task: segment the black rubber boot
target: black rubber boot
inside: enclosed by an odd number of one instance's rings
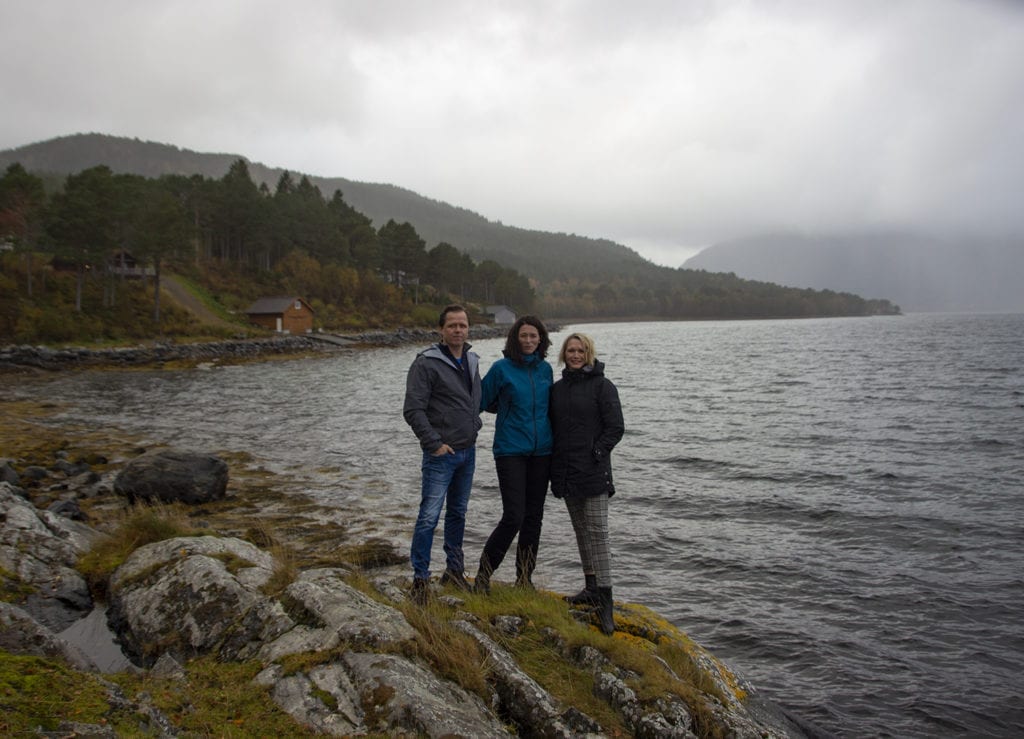
[[[532,590],[535,588],[532,582],[532,576],[536,563],[536,550],[530,547],[517,548],[516,568],[517,572],[516,579],[516,586]]]
[[[599,627],[602,633],[609,635],[614,634],[615,628],[613,614],[613,608],[612,587],[598,587],[599,602],[597,612],[599,620]]]
[[[585,588],[575,595],[565,597],[565,600],[571,605],[596,605],[600,602],[596,582],[596,575],[589,574],[585,576]]]
[[[473,585],[473,592],[486,595],[490,595],[490,580],[493,570],[486,555],[482,553],[479,566]]]

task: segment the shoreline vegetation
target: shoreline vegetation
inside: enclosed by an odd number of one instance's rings
[[[498,735],[701,737],[806,737],[816,733],[783,711],[677,628],[639,604],[616,603],[616,635],[601,635],[588,612],[567,607],[559,593],[525,590],[498,581],[491,598],[458,592],[433,583],[431,604],[421,609],[406,599],[408,564],[388,532],[361,525],[373,515],[321,506],[302,494],[301,483],[269,470],[252,454],[219,454],[230,471],[225,496],[201,504],[128,502],[115,485],[122,470],[149,450],[120,429],[70,425],[59,420],[59,401],[15,400],[0,394],[0,496],[5,512],[0,548],[0,734],[46,729],[92,735],[277,736],[431,734],[454,718],[425,716],[423,691],[455,690],[480,711],[456,735]],[[61,642],[56,632],[34,623],[31,638],[17,639],[16,619],[29,619],[52,583],[30,577],[24,560],[50,548],[23,538],[29,510],[39,519],[39,530],[90,532],[90,542],[71,562],[96,602],[90,618],[114,601],[117,590],[153,597],[167,609],[166,628],[142,636],[112,622],[117,641],[136,644],[132,665],[110,673],[77,665],[67,655],[86,644],[41,651],[38,644]],[[238,601],[225,605],[190,583],[188,599],[175,597],[174,573],[194,561],[217,570],[216,582],[240,583],[252,564],[243,557],[268,559],[268,579],[252,596],[258,603],[242,614]],[[349,346],[424,342],[432,331],[366,334]],[[394,676],[375,671],[372,681],[346,694],[337,684],[359,680],[367,660],[397,665]],[[189,642],[186,624],[194,621],[204,634],[230,626],[223,637],[203,646]],[[366,608],[335,625],[338,615],[324,604],[343,601]],[[166,561],[137,559],[171,542]],[[229,653],[247,627],[248,651]],[[295,626],[273,642],[265,632],[281,630],[283,621]],[[293,632],[319,635],[296,647]],[[423,675],[414,689],[402,681],[412,672]],[[66,579],[73,572],[62,567],[56,577]],[[303,599],[315,587],[320,595]]]
[[[366,327],[429,326],[443,305],[455,302],[465,305],[474,319],[492,315],[491,307],[509,306],[519,314],[584,317],[589,320],[653,317],[663,320],[785,318],[900,314],[900,307],[885,299],[742,279],[736,275],[654,265],[624,246],[601,240],[523,230],[461,221],[466,213],[450,210],[417,218],[422,229],[438,225],[455,241],[423,237],[413,222],[371,217],[349,203],[335,182],[324,192],[308,177],[279,171],[275,183],[254,178],[244,158],[225,163],[216,179],[196,173],[151,177],[102,163],[112,144],[135,149],[134,142],[85,136],[64,142],[101,159],[77,173],[53,160],[49,165],[11,160],[0,178],[0,343],[53,345],[84,340],[118,343],[176,337],[252,335],[247,310],[272,297],[302,300],[306,306],[301,326],[348,333]],[[137,167],[156,152],[145,146],[129,156]],[[173,169],[186,173],[195,161]]]
[[[161,367],[180,368],[321,355],[344,349],[398,346],[417,344],[427,345],[440,339],[439,333],[434,329],[400,327],[392,330],[372,329],[356,332],[328,332],[320,331],[297,335],[284,334],[216,340],[156,339],[139,343],[100,347],[91,347],[65,343],[59,346],[20,344],[0,345],[0,373],[62,370],[90,368],[146,368]],[[666,319],[653,317],[567,318],[546,322],[550,332],[556,332],[566,325],[584,325],[590,323],[617,323],[718,320],[764,320],[759,319]],[[506,337],[508,327],[484,324],[471,326],[470,341]]]

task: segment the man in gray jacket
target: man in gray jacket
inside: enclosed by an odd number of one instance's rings
[[[420,507],[411,545],[413,584],[410,596],[416,603],[425,604],[429,595],[430,558],[434,535],[442,507],[445,508],[444,543],[446,569],[441,578],[441,583],[469,590],[464,574],[463,540],[466,516],[475,467],[475,442],[481,425],[480,414],[481,384],[478,355],[470,351],[468,314],[461,305],[449,305],[440,313],[439,324],[442,341],[418,353],[408,372],[403,414],[419,440],[422,451],[422,487]]]

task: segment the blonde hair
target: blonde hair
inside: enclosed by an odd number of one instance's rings
[[[573,333],[566,337],[562,344],[559,354],[558,361],[562,365],[566,364],[566,350],[569,342],[573,340],[577,340],[582,344],[584,351],[585,365],[593,365],[597,357],[595,346],[593,340],[587,335],[580,333]]]

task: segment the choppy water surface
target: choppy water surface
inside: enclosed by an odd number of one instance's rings
[[[722,657],[778,703],[826,732],[844,736],[1024,736],[1024,494],[1024,315],[913,315],[892,318],[588,325],[577,327],[592,334],[622,397],[628,433],[613,459],[619,493],[611,507],[616,597],[650,605]],[[322,359],[276,362],[208,371],[71,374],[19,387],[17,392],[51,392],[76,403],[71,416],[114,425],[189,449],[251,451],[273,468],[306,474],[310,493],[339,506],[368,506],[402,532],[418,506],[418,446],[401,416],[405,372],[415,350],[411,347],[354,352]],[[571,530],[561,501],[549,499],[537,580],[567,592],[581,584]],[[486,416],[467,536],[467,559],[476,558],[500,508],[489,449],[494,420]],[[500,340],[476,343],[485,368],[500,355]]]

